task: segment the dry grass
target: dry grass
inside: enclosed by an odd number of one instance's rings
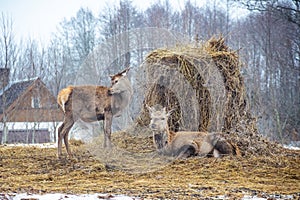
[[[152,171],[142,170],[145,166],[149,168],[149,163],[156,163],[143,156],[133,158],[133,154],[137,152],[147,155],[152,151],[151,138],[134,136],[124,133],[115,133],[113,136],[114,144],[129,155],[119,157],[114,155],[114,159],[102,161],[98,155],[94,156],[90,153],[91,145],[72,144],[72,148],[75,154],[75,159],[65,159],[57,160],[56,155],[56,149],[44,149],[33,147],[16,147],[0,146],[0,193],[16,192],[45,193],[59,192],[76,194],[87,193],[104,193],[121,194],[152,199],[196,199],[221,195],[226,195],[231,198],[239,198],[247,194],[253,195],[266,193],[271,194],[290,194],[299,195],[300,187],[300,152],[285,150],[285,155],[265,156],[224,157],[220,159],[208,158],[194,158],[186,160],[165,160],[160,167]],[[129,158],[133,160],[125,162],[123,161]],[[97,152],[94,146],[93,152]]]

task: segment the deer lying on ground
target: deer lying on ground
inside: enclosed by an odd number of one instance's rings
[[[72,154],[69,147],[68,136],[70,130],[75,122],[79,119],[85,122],[92,122],[102,120],[104,120],[104,148],[111,148],[111,130],[112,118],[120,115],[122,111],[130,102],[133,92],[130,82],[127,77],[128,68],[121,72],[110,76],[111,80],[111,87],[91,85],[77,86],[69,86],[61,90],[58,95],[57,101],[64,114],[64,120],[62,124],[58,129],[58,157],[62,156],[62,138],[64,141],[68,155],[72,158]]]
[[[151,120],[149,126],[153,133],[153,141],[154,145],[160,154],[171,156],[174,156],[178,158],[187,158],[187,157],[200,155],[201,156],[213,155],[215,157],[219,157],[223,154],[233,154],[233,147],[216,133],[200,132],[189,132],[185,131],[179,132],[174,132],[168,129],[168,118],[172,112],[166,112],[166,108],[159,109],[152,107],[147,106],[150,114]]]

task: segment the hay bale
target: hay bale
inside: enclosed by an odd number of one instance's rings
[[[224,118],[224,124],[218,126],[211,129],[218,129],[229,130],[239,119],[244,113],[246,107],[245,90],[242,76],[240,74],[240,63],[236,52],[230,51],[228,47],[224,44],[224,38],[214,39],[214,38],[198,47],[191,45],[181,46],[177,46],[172,49],[158,49],[150,53],[146,58],[141,67],[146,69],[146,75],[147,85],[150,85],[146,94],[144,104],[153,105],[158,104],[174,110],[170,120],[171,129],[175,130],[186,129],[204,131],[210,130],[210,126],[215,126],[212,122],[211,118],[225,108],[224,112],[224,116],[218,116]],[[223,87],[225,91],[220,91],[218,98],[223,98],[223,105],[213,113],[212,104],[214,104],[211,93],[213,90],[207,85],[216,80],[213,78],[221,79],[217,86]],[[148,112],[144,106],[142,114],[137,122],[141,125],[145,125],[149,124],[149,119]],[[191,124],[191,119],[187,120],[183,119],[184,113],[181,111],[186,111],[194,120],[198,126]],[[216,73],[220,75],[216,78]]]
[[[224,42],[224,38],[213,38],[202,44],[198,45],[183,45],[172,48],[154,50],[147,56],[141,67],[146,72],[144,78],[147,89],[141,113],[137,120],[137,126],[148,126],[150,120],[148,111],[146,105],[152,106],[158,104],[168,108],[166,110],[174,110],[169,120],[169,127],[174,131],[184,130],[201,131],[220,131],[229,133],[227,139],[239,147],[242,154],[253,153],[265,154],[269,143],[260,138],[256,125],[256,121],[247,108],[245,86],[240,71],[241,64],[237,52],[229,49]],[[273,151],[269,149],[269,154]],[[277,144],[273,147],[278,148]]]

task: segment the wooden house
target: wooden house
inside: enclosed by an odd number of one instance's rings
[[[2,143],[38,143],[51,142],[55,141],[55,130],[58,123],[63,120],[63,114],[58,107],[55,96],[50,92],[46,85],[42,82],[40,78],[33,78],[33,79],[14,82],[6,85],[2,84],[2,88],[0,92],[0,134]]]

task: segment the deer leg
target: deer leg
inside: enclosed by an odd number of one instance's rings
[[[183,146],[179,148],[181,149],[178,149],[176,153],[177,157],[177,159],[183,159],[196,155],[196,150],[194,146],[192,145],[183,145]]]
[[[64,141],[68,155],[70,156],[68,157],[72,157],[72,155],[69,145],[68,137],[70,129],[71,129],[74,123],[73,119],[69,119],[69,121],[68,119],[66,123],[65,121],[64,130],[64,136],[63,134]]]
[[[62,153],[62,137],[63,139],[62,135],[62,131],[64,127],[64,123],[62,123],[58,128],[57,133],[58,131],[58,155],[57,153],[58,158],[60,158]]]
[[[104,148],[108,148],[110,149],[112,145],[111,144],[111,133],[112,117],[112,113],[110,112],[105,112],[104,121]]]
[[[200,149],[199,153],[202,155],[207,155],[211,153],[214,149],[214,147],[211,143],[207,141],[203,141],[200,147]]]
[[[214,149],[213,152],[213,156],[216,158],[220,158],[220,152],[216,149]]]

